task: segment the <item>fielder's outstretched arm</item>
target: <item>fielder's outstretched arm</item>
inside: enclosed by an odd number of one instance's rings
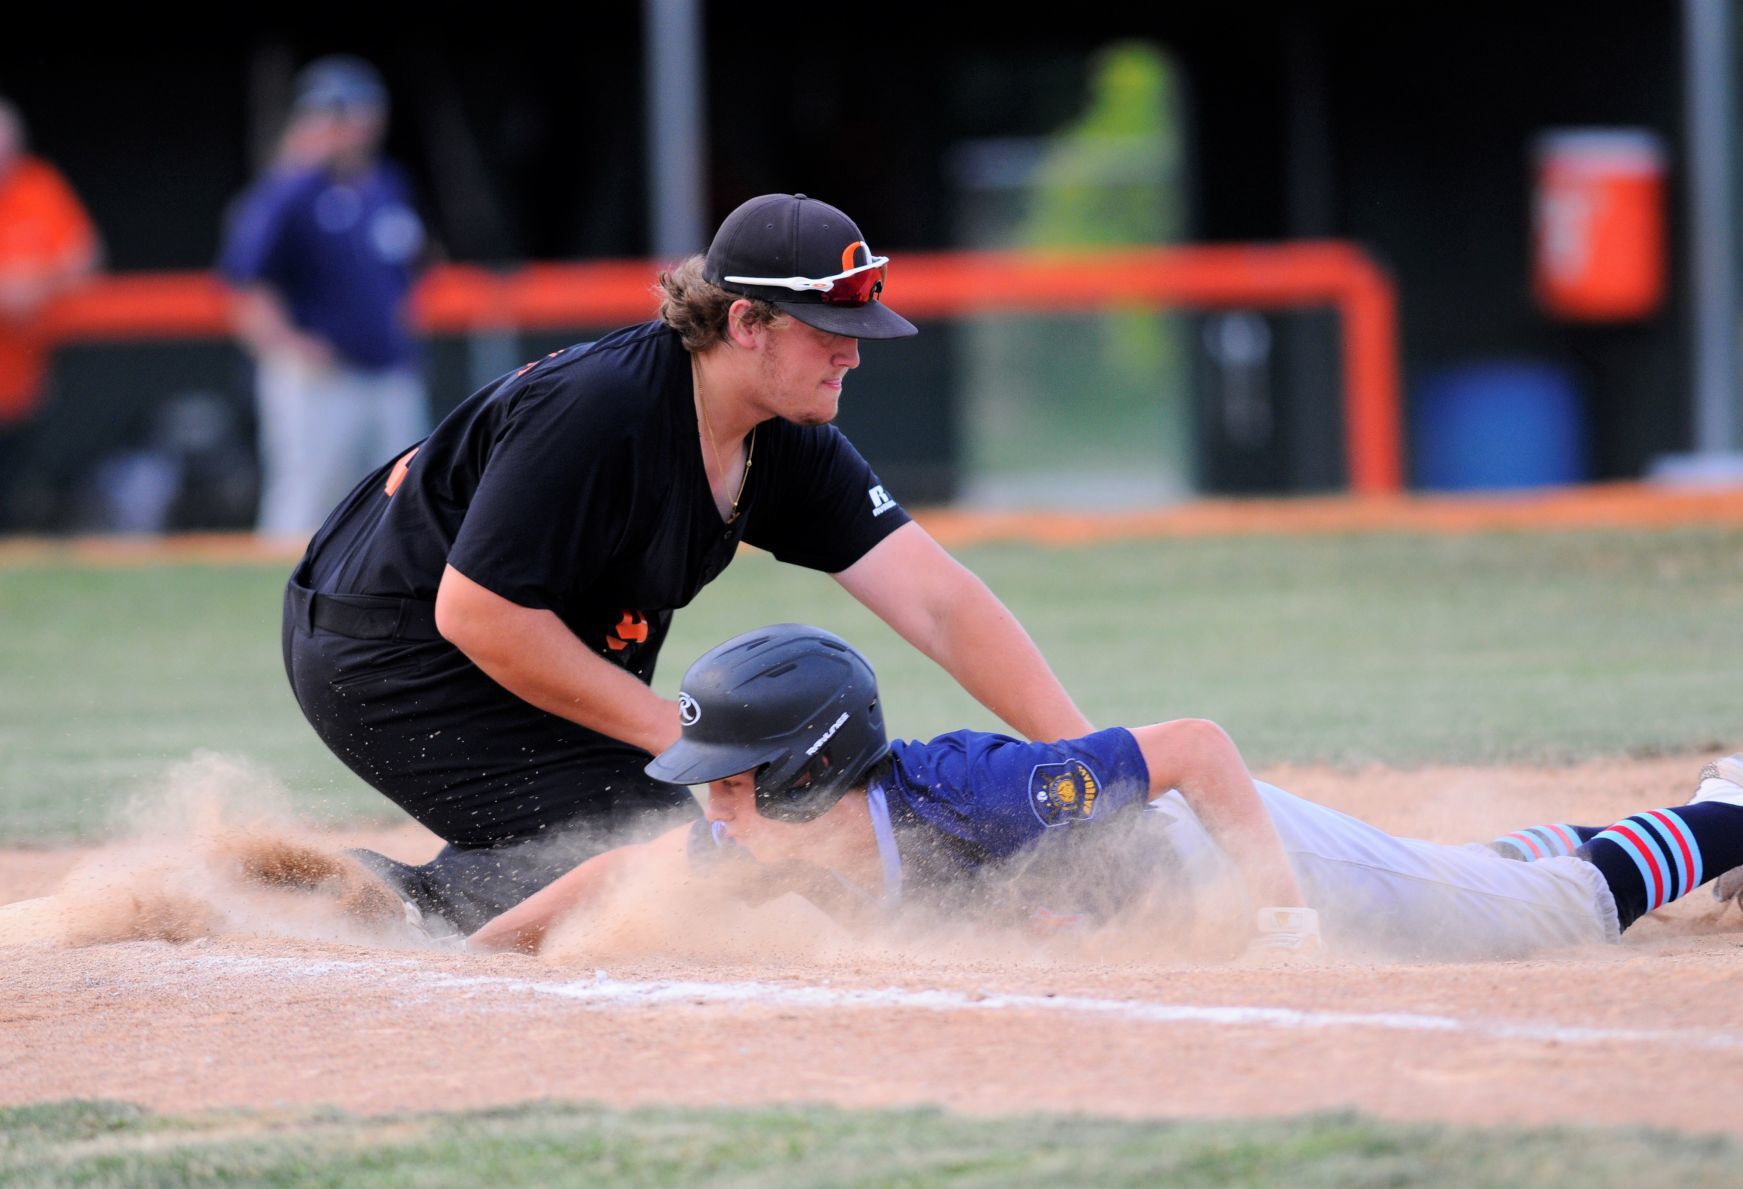
[[[1177,788],[1209,834],[1240,871],[1254,900],[1263,907],[1303,907],[1306,903],[1279,836],[1261,800],[1238,748],[1219,724],[1201,719],[1181,719],[1133,729],[1150,773],[1150,799]]]
[[[1079,710],[1021,624],[981,580],[940,546],[919,524],[910,522],[877,544],[856,563],[833,577],[852,595],[921,652],[942,666],[967,692],[1022,735],[1034,741],[1050,741],[1088,734],[1095,728]]]

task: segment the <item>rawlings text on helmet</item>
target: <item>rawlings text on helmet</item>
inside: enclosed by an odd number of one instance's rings
[[[844,711],[819,738],[806,749],[806,756],[813,756],[833,737],[843,724],[848,721],[849,715]]]

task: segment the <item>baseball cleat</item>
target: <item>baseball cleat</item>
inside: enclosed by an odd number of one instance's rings
[[[464,949],[465,938],[445,918],[438,916],[427,916],[410,899],[402,899],[406,924],[418,938],[441,948]]]
[[[451,922],[420,896],[422,885],[419,868],[363,848],[350,848],[345,853],[388,886],[403,906],[407,924],[416,932],[433,941],[444,944],[452,938],[464,936]]]
[[[1701,770],[1696,792],[1689,803],[1714,802],[1727,803],[1743,807],[1743,753],[1735,753],[1708,764]],[[1743,908],[1743,867],[1737,867],[1720,875],[1712,884],[1712,897],[1721,902],[1736,900]]]

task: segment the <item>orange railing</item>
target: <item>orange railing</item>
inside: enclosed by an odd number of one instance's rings
[[[1240,245],[1039,254],[992,252],[904,253],[892,268],[891,303],[910,317],[929,318],[1000,312],[1048,312],[1177,306],[1267,309],[1328,305],[1339,312],[1345,376],[1345,437],[1351,489],[1362,494],[1394,493],[1402,488],[1402,451],[1395,293],[1387,276],[1359,248],[1343,242],[1303,242],[1274,245]],[[420,284],[414,309],[420,326],[432,333],[465,333],[488,329],[542,330],[607,326],[647,318],[656,305],[649,285],[657,267],[645,261],[528,265],[501,274],[459,264],[435,267]],[[109,276],[59,300],[45,315],[44,328],[55,341],[214,337],[228,333],[226,290],[210,274],[190,272]]]

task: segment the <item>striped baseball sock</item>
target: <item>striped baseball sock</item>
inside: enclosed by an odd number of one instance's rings
[[[1574,853],[1599,867],[1615,899],[1621,926],[1624,930],[1641,916],[1688,893],[1705,881],[1743,864],[1743,806],[1711,801],[1635,814],[1603,830]]]
[[[1555,823],[1531,827],[1499,837],[1489,844],[1490,848],[1507,858],[1529,862],[1544,858],[1571,855],[1583,844],[1602,832],[1601,828]]]

